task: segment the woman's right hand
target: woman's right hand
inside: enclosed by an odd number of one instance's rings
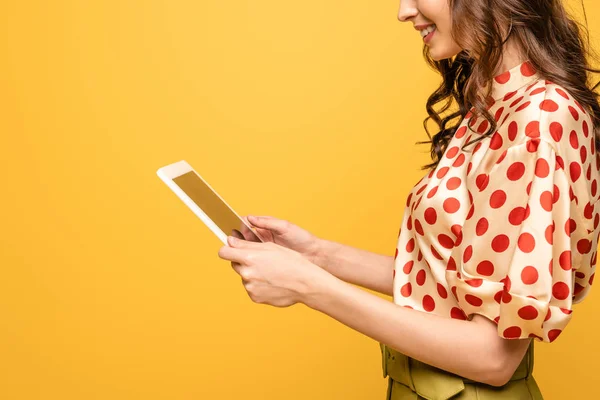
[[[306,230],[286,220],[279,219],[271,216],[245,216],[241,218],[251,226],[256,232],[248,232],[247,228],[243,225],[241,232],[243,239],[256,242],[259,240],[254,236],[258,235],[265,242],[272,242],[295,251],[301,254],[314,264],[319,252],[320,239]]]

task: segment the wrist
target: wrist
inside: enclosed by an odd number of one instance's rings
[[[314,264],[322,268],[328,263],[327,256],[329,254],[328,247],[328,241],[324,239],[317,238],[308,256],[309,260]]]
[[[337,278],[322,268],[314,268],[311,273],[306,276],[300,295],[300,302],[314,309],[318,309],[320,304],[324,301],[325,296],[330,292]]]

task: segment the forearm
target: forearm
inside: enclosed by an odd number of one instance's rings
[[[393,295],[393,278],[394,258],[391,256],[383,255],[367,251],[324,239],[320,239],[317,253],[312,261],[336,277],[346,282],[358,285],[371,290],[391,296]]]
[[[448,318],[403,307],[344,282],[322,271],[307,287],[307,292],[303,294],[303,303],[312,308],[328,315],[349,327],[362,333],[408,356],[442,369],[473,380],[498,386],[503,384],[513,373],[518,361],[516,357],[506,358],[507,346],[515,346],[516,342],[497,337],[495,325],[489,321],[485,323]]]

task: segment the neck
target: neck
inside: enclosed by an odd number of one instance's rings
[[[496,67],[495,71],[493,75],[496,76],[522,63],[528,59],[519,51],[519,49],[512,35],[505,44],[503,50],[503,52],[500,61]]]

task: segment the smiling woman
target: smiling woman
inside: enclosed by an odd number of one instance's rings
[[[543,399],[532,373],[534,342],[555,342],[573,317],[573,305],[584,300],[593,284],[600,227],[600,140],[600,107],[595,87],[588,87],[587,72],[600,72],[589,67],[587,49],[577,22],[568,16],[560,0],[401,0],[398,20],[412,23],[423,39],[425,60],[441,74],[443,82],[427,101],[428,118],[435,120],[441,130],[430,140],[433,162],[423,168],[428,172],[414,185],[407,199],[393,259],[316,238],[293,224],[271,217],[248,220],[273,238],[271,243],[229,242],[233,249],[223,247],[218,255],[231,261],[255,301],[281,306],[305,304],[380,342],[384,377],[389,376],[387,399]],[[391,303],[347,283],[353,283],[394,296]],[[454,103],[459,109],[442,118],[432,107],[444,101],[443,113]]]

